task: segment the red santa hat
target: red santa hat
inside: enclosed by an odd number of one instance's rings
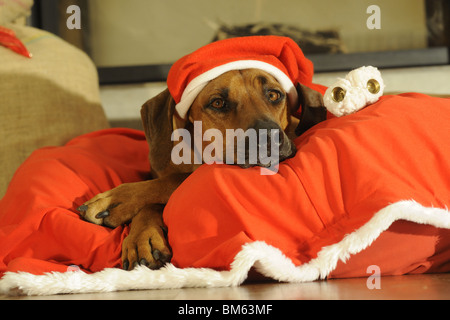
[[[278,81],[286,92],[290,103],[297,104],[298,98],[295,86],[299,82],[306,85],[311,84],[313,75],[313,63],[306,58],[297,44],[291,38],[276,36],[252,36],[248,37],[232,38],[211,43],[178,60],[170,69],[167,81],[168,88],[176,103],[176,111],[181,118],[186,118],[188,111],[198,94],[209,82],[222,74],[232,70],[240,70],[254,68],[268,72]]]

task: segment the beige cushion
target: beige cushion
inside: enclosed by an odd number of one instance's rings
[[[24,26],[7,25],[8,28],[13,29],[33,55],[31,60],[0,46],[0,162],[1,166],[0,181],[0,197],[2,197],[13,174],[19,165],[36,149],[46,146],[61,146],[76,136],[89,132],[108,127],[108,123],[100,102],[97,72],[95,66],[86,54],[52,34],[36,29]]]

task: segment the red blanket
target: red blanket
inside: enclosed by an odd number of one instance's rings
[[[204,165],[186,180],[174,194],[167,206],[164,214],[174,255],[172,263],[179,268],[202,267],[226,270],[238,269],[237,256],[250,245],[255,244],[251,249],[270,255],[266,248],[277,247],[295,269],[274,270],[268,263],[256,267],[265,274],[284,281],[298,280],[297,273],[305,272],[304,281],[328,277],[367,276],[367,266],[378,265],[382,274],[395,274],[450,271],[450,218],[447,209],[450,204],[450,100],[415,94],[382,97],[380,101],[352,115],[328,120],[314,127],[295,141],[298,148],[297,156],[282,162],[277,175],[260,175],[260,168],[242,169],[236,166],[220,165]],[[147,144],[142,132],[125,129],[109,129],[78,137],[62,147],[50,147],[35,151],[16,173],[5,196],[0,202],[0,273],[22,271],[39,274],[50,271],[66,272],[71,264],[89,273],[120,266],[121,242],[127,234],[128,227],[108,228],[91,224],[80,219],[75,209],[94,195],[123,183],[145,179],[149,169]]]
[[[394,221],[403,219],[426,224],[427,208],[448,208],[450,201],[450,100],[434,98],[418,94],[406,94],[399,96],[385,96],[377,103],[349,116],[328,120],[314,127],[295,141],[298,151],[295,157],[280,164],[278,175],[260,175],[258,167],[245,170],[231,166],[204,166],[174,193],[165,211],[165,219],[169,227],[169,236],[174,253],[174,265],[228,269],[243,244],[261,241],[280,249],[296,265],[303,265],[315,259],[323,249],[336,244],[334,254],[344,251],[341,258],[357,253],[370,246]],[[450,230],[416,226],[400,220],[379,240],[369,253],[361,254],[336,270],[332,264],[324,275],[348,277],[366,275],[367,266],[379,264],[382,274],[401,274],[413,272],[450,271]],[[352,252],[338,246],[343,238],[365,226],[367,231],[347,245],[355,247]],[[444,210],[440,213],[449,219],[448,211]],[[380,212],[378,220],[373,218]],[[417,208],[420,212],[415,216]]]
[[[147,143],[142,132],[125,129],[110,129],[96,132],[78,137],[62,147],[49,147],[35,151],[16,173],[5,195],[0,202],[0,272],[11,271],[24,271],[40,274],[47,271],[66,271],[69,265],[76,265],[87,271],[93,272],[101,270],[106,267],[120,267],[121,242],[127,233],[127,228],[119,227],[114,230],[88,223],[80,219],[75,208],[99,193],[125,182],[139,181],[145,178],[149,170],[147,155],[148,151]]]

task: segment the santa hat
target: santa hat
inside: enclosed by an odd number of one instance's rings
[[[297,44],[291,38],[276,36],[252,36],[250,37],[232,38],[211,43],[178,60],[170,69],[167,81],[168,88],[176,103],[176,111],[181,118],[186,118],[189,109],[197,96],[208,83],[222,74],[232,70],[240,70],[254,68],[267,72],[275,78],[286,92],[289,100],[293,104],[297,104],[297,92],[295,87],[298,82],[307,85],[312,83],[313,71],[313,63],[306,58]]]

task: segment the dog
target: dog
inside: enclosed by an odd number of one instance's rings
[[[129,271],[139,264],[156,270],[171,260],[172,254],[167,238],[167,230],[162,217],[164,206],[178,186],[201,164],[189,163],[174,164],[171,157],[173,148],[181,141],[173,141],[172,133],[180,127],[192,133],[194,122],[201,121],[203,131],[210,129],[217,129],[225,136],[227,129],[257,130],[266,129],[270,137],[276,132],[280,135],[278,141],[280,162],[295,155],[296,149],[292,139],[326,118],[326,112],[321,94],[299,83],[296,87],[302,112],[299,120],[292,116],[298,109],[300,105],[290,105],[286,93],[275,78],[267,72],[257,69],[231,70],[210,81],[201,91],[192,104],[186,120],[176,116],[174,100],[167,89],[145,103],[141,109],[141,116],[147,141],[150,147],[149,158],[151,166],[151,180],[124,184],[96,196],[77,209],[84,219],[93,223],[113,228],[131,222],[129,235],[124,239],[122,247],[122,268]],[[251,164],[246,160],[240,166],[247,169]],[[270,148],[272,143],[265,143],[264,148]],[[260,166],[265,164],[253,163]]]

